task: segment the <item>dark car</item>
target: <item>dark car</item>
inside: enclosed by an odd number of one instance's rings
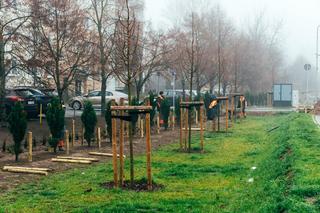
[[[40,105],[42,105],[42,113],[46,114],[47,106],[51,101],[53,97],[54,96],[48,95],[39,90],[35,88],[29,87],[17,87],[13,89],[16,91],[27,91],[31,93],[35,97],[37,104],[38,102],[38,106],[39,112],[37,113],[40,113]]]
[[[26,111],[28,118],[34,118],[38,116],[38,104],[36,100],[36,98],[31,92],[23,90],[22,91],[18,90],[10,89],[8,90],[6,90],[5,98],[4,100],[4,104],[7,116],[8,115],[9,115],[11,111],[13,106],[18,102],[21,102],[24,107],[25,112]]]

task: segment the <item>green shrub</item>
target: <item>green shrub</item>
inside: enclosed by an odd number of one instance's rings
[[[84,110],[81,116],[81,120],[83,124],[85,130],[84,137],[85,138],[87,142],[89,147],[91,146],[91,141],[94,136],[95,129],[97,122],[97,117],[95,112],[91,103],[91,102],[86,101],[84,105]]]
[[[164,122],[164,126],[167,131],[168,128],[168,124],[170,112],[170,105],[168,100],[167,99],[166,97],[161,103],[160,107],[160,111],[162,118]]]
[[[18,102],[17,102],[9,115],[8,120],[10,133],[12,134],[14,142],[14,146],[15,160],[18,161],[18,157],[21,151],[21,143],[25,136],[26,131],[27,127],[27,115],[23,108],[22,104]]]
[[[46,119],[52,136],[51,137],[49,141],[48,141],[50,146],[54,149],[54,153],[55,152],[59,141],[63,136],[63,132],[65,124],[65,111],[62,106],[61,101],[57,98],[53,98],[48,106],[46,114]]]

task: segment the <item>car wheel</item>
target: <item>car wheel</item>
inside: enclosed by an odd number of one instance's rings
[[[76,110],[80,110],[81,108],[81,103],[79,101],[75,101],[74,103],[73,101],[72,108]]]

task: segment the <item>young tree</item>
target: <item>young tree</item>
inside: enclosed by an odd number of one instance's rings
[[[97,117],[94,109],[91,103],[91,102],[87,101],[89,102],[85,102],[83,112],[81,116],[81,120],[83,124],[85,130],[84,137],[85,138],[87,142],[89,147],[91,146],[91,141],[94,136],[95,129],[97,122]]]
[[[109,65],[111,53],[113,45],[114,28],[114,24],[111,15],[113,9],[111,5],[109,0],[91,0],[91,6],[89,12],[89,16],[94,24],[95,29],[97,38],[95,44],[97,52],[98,52],[100,76],[101,76],[101,115],[104,116],[106,112],[106,98],[107,80],[112,74],[112,70]]]
[[[140,60],[142,60],[141,38],[142,30],[142,23],[138,21],[136,15],[135,10],[132,5],[129,5],[129,0],[124,0],[119,2],[119,7],[117,13],[117,19],[115,25],[116,27],[114,39],[114,48],[112,56],[114,73],[122,83],[124,83],[127,89],[128,93],[129,105],[132,105],[132,87],[134,79],[143,71],[137,69]],[[133,124],[134,123],[130,122],[129,127],[129,138],[130,160],[130,181],[131,187],[133,187],[134,181],[134,168],[133,145]]]
[[[18,157],[21,151],[21,143],[25,136],[26,131],[27,127],[27,115],[23,108],[23,105],[19,102],[17,102],[13,108],[9,116],[8,121],[9,125],[9,129],[12,135],[14,140],[14,144],[15,160],[18,161]]]

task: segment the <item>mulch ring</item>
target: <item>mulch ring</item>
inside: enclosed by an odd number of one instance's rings
[[[119,187],[120,188],[124,190],[129,190],[137,192],[154,191],[158,191],[164,189],[164,185],[155,183],[156,182],[152,182],[152,190],[148,190],[147,180],[145,179],[141,179],[139,180],[135,180],[132,187],[131,186],[130,181],[128,180],[124,182],[123,186]],[[100,184],[100,186],[106,189],[115,189],[113,180],[112,182],[111,180],[110,182],[108,182]]]

